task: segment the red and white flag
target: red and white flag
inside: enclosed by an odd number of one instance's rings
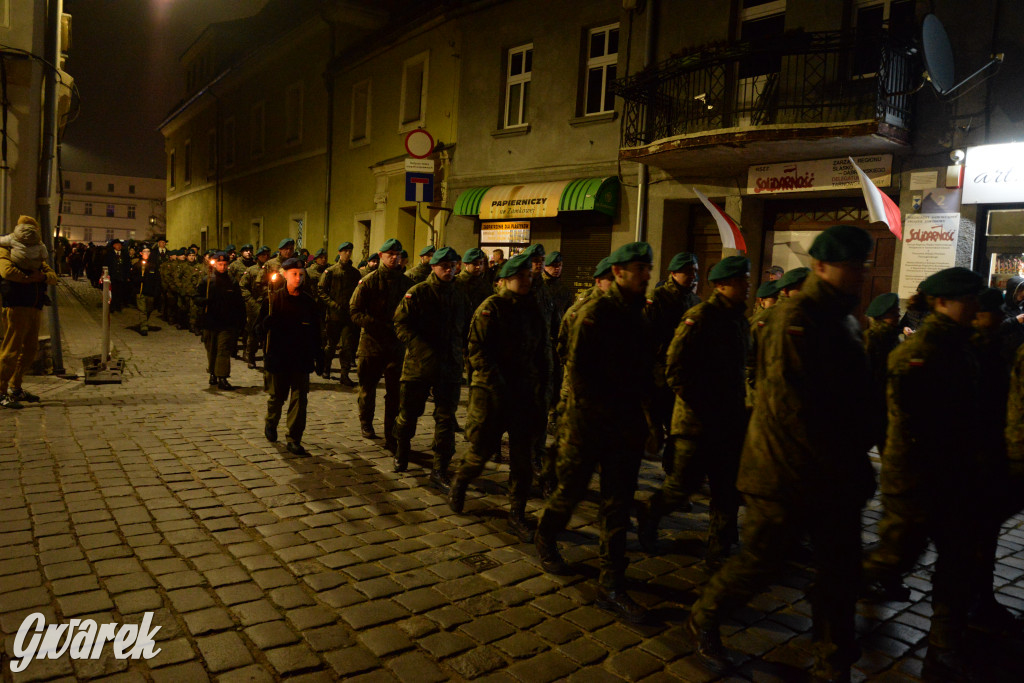
[[[712,215],[718,227],[724,248],[731,248],[746,253],[746,245],[739,226],[724,211],[714,204],[701,192],[695,188],[690,188]]]
[[[853,158],[849,157],[851,163],[858,174],[862,191],[867,207],[871,221],[885,223],[889,229],[898,239],[902,240],[902,234],[901,213],[899,208],[887,195],[883,193],[856,163]]]

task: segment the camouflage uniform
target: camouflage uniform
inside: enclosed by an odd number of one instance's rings
[[[423,413],[428,395],[433,394],[435,427],[432,448],[434,452],[433,472],[443,479],[447,479],[447,470],[455,449],[455,415],[460,395],[464,345],[471,312],[468,300],[453,282],[444,282],[432,272],[425,280],[411,287],[399,304],[394,314],[394,327],[397,337],[407,347],[401,375],[400,411],[396,420],[394,435],[398,442],[397,459],[408,458],[409,441],[415,434],[417,420]]]
[[[899,343],[900,328],[879,319],[874,319],[869,327],[864,333],[864,341],[870,367],[873,390],[873,396],[872,405],[878,410],[878,417],[875,423],[877,430],[874,443],[880,448],[884,447],[887,421],[885,402],[887,362],[890,353]]]
[[[747,383],[746,396],[746,405],[748,410],[752,410],[755,400],[756,367],[757,351],[763,331],[767,324],[772,310],[787,299],[781,298],[770,308],[759,307],[749,320],[750,336],[746,360],[746,379]]]
[[[466,296],[469,302],[469,310],[471,316],[483,301],[493,294],[493,284],[489,282],[484,273],[471,274],[464,269],[456,276],[455,284]],[[467,383],[472,385],[472,365],[467,353],[465,362]]]
[[[187,328],[194,333],[198,333],[197,322],[199,312],[192,299],[196,294],[196,288],[206,267],[200,257],[193,263],[185,262],[178,277],[179,306],[186,314]]]
[[[866,453],[870,445],[870,382],[859,327],[851,314],[858,300],[812,275],[786,305],[774,307],[758,350],[757,381],[759,392],[742,451],[737,485],[746,506],[742,549],[713,576],[690,614],[696,628],[717,626],[720,616],[750,600],[792,557],[792,552],[806,533],[810,537],[817,573],[814,591],[809,595],[815,624],[817,665],[827,677],[856,660],[854,609],[859,585],[861,508],[874,489],[873,471]]]
[[[555,465],[547,453],[546,442],[548,414],[553,398],[553,384],[555,372],[552,372],[544,389],[545,403],[544,409],[541,415],[537,416],[540,428],[536,434],[533,452],[533,461],[535,470],[542,479],[552,480]],[[555,304],[550,291],[546,285],[542,274],[534,274],[529,295],[535,301],[541,312],[545,325],[545,332],[550,339],[557,331],[557,323],[555,319]]]
[[[431,268],[429,263],[420,263],[405,272],[405,276],[414,284],[425,281],[431,273]]]
[[[318,291],[319,281],[322,275],[329,267],[325,264],[321,266],[314,261],[306,269],[306,280],[312,293],[316,294]]]
[[[161,316],[166,322],[171,323],[177,318],[176,294],[171,287],[172,278],[172,274],[175,269],[176,260],[162,259],[158,267],[158,272],[162,286],[160,299],[161,311]]]
[[[665,284],[655,288],[648,300],[645,314],[650,324],[656,347],[654,370],[654,392],[651,404],[651,421],[658,440],[668,434],[675,402],[675,396],[666,381],[666,355],[674,334],[685,312],[701,303],[701,299],[690,289],[681,287],[670,277]],[[665,439],[663,463],[667,474],[674,463],[673,451],[674,445],[671,439]]]
[[[359,380],[358,405],[361,427],[367,433],[372,432],[377,384],[383,375],[385,383],[384,429],[386,443],[393,448],[394,425],[400,403],[400,379],[405,348],[395,333],[393,318],[395,310],[412,284],[407,277],[396,269],[391,269],[382,265],[359,281],[350,302],[350,313],[352,321],[362,328],[357,354],[358,358],[357,376]]]
[[[625,549],[631,507],[648,427],[644,411],[652,385],[653,345],[648,324],[643,315],[644,298],[626,295],[614,282],[606,295],[593,298],[579,309],[570,323],[565,378],[568,389],[558,434],[557,488],[547,503],[538,526],[537,545],[549,545],[570,520],[573,511],[586,494],[595,468],[600,470],[600,584],[607,591],[624,590],[626,564]]]
[[[547,385],[550,368],[550,347],[545,325],[536,306],[528,295],[518,295],[503,287],[501,292],[486,299],[474,312],[469,333],[468,352],[474,371],[470,393],[466,434],[469,446],[456,472],[454,489],[466,485],[481,474],[488,460],[500,450],[502,434],[509,433],[509,495],[513,510],[525,510],[532,478],[531,453],[539,423],[535,416],[543,415],[545,402],[543,388]]]
[[[692,493],[697,491],[707,475],[711,490],[707,556],[718,559],[737,539],[737,518],[739,498],[735,483],[747,424],[745,366],[750,327],[744,316],[744,304],[735,304],[716,291],[707,301],[688,310],[675,332],[667,353],[667,383],[675,398],[670,435],[673,441],[674,465],[662,488],[655,492],[649,503],[649,531],[655,531],[660,517],[684,506]]]
[[[352,322],[349,311],[349,303],[360,278],[359,272],[349,261],[336,263],[325,270],[318,280],[318,294],[326,309],[325,340],[323,372],[329,377],[335,353],[340,341],[339,362],[342,379],[346,377],[355,358],[359,337],[359,327]]]
[[[233,282],[237,284],[239,283],[246,270],[256,264],[256,259],[254,258],[245,259],[240,257],[231,262],[228,268],[228,272],[231,277]]]
[[[262,343],[260,336],[256,328],[262,303],[267,299],[269,288],[271,272],[266,268],[266,264],[260,264],[257,260],[253,265],[246,269],[239,281],[239,288],[245,304],[246,318],[245,331],[244,358],[250,365],[254,364],[257,352]]]

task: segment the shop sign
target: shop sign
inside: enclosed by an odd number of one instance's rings
[[[749,167],[747,193],[756,195],[856,188],[860,185],[856,170],[847,157],[833,159],[815,160],[753,166]],[[892,154],[853,157],[856,163],[878,188],[891,186]]]
[[[1013,203],[1024,202],[1024,142],[968,147],[963,182],[963,204]]]
[[[915,293],[919,284],[925,279],[936,272],[955,265],[960,216],[958,212],[943,214],[912,214],[905,217],[898,292],[900,299],[907,299]]]
[[[530,240],[530,221],[521,221],[519,222],[485,222],[481,224],[481,233],[480,240],[481,244],[528,244]]]
[[[515,219],[549,217],[557,216],[560,198],[570,180],[551,182],[496,186],[489,189],[480,200],[480,219]]]

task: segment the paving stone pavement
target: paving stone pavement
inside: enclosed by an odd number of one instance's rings
[[[671,516],[661,533],[662,553],[648,558],[630,537],[632,593],[656,614],[658,626],[626,626],[594,606],[597,544],[594,498],[582,505],[562,542],[563,553],[581,572],[567,579],[543,574],[531,546],[517,542],[504,523],[506,465],[492,465],[471,490],[465,514],[454,515],[427,482],[429,429],[424,422],[413,446],[420,451],[408,473],[394,474],[381,442],[360,438],[353,391],[314,377],[304,444],[311,455],[297,458],[262,437],[265,397],[259,373],[233,362],[234,393],[208,388],[204,352],[197,338],[156,319],[147,338],[136,332],[139,312],[129,309],[112,318],[112,341],[127,370],[124,384],[95,386],[55,377],[29,377],[25,385],[44,400],[23,410],[0,412],[0,609],[5,681],[94,679],[124,681],[434,681],[471,679],[500,681],[717,680],[700,666],[681,630],[690,604],[707,577],[700,569],[700,533],[707,521],[706,498],[696,497],[694,514]],[[723,633],[739,664],[727,681],[802,681],[810,661],[809,575],[796,557],[792,571],[729,621]],[[149,660],[116,660],[108,649],[96,660],[37,660],[15,675],[8,665],[17,628],[35,611],[52,621],[91,618],[99,622],[138,623],[152,611],[160,654]],[[863,652],[853,680],[916,681],[925,649],[932,552],[907,580],[913,589],[911,602],[859,606],[858,626]],[[99,291],[65,277],[58,291],[67,367],[81,373],[80,357],[99,352]],[[995,580],[1001,600],[1017,612],[1024,610],[1024,530],[1018,517],[1004,528]],[[984,640],[984,680],[1021,680],[1019,646]],[[874,500],[864,514],[864,542],[872,542],[880,506]],[[660,482],[660,466],[646,462],[640,486],[648,489]]]

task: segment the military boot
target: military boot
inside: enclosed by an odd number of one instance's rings
[[[619,589],[610,590],[600,587],[595,605],[600,608],[611,612],[624,621],[635,624],[643,623],[647,618],[648,612],[633,600],[625,590]]]
[[[694,643],[696,653],[703,664],[707,669],[715,673],[722,673],[728,670],[731,664],[726,655],[725,649],[721,641],[720,630],[717,623],[698,626],[691,615],[684,626],[685,635]]]
[[[398,440],[394,451],[393,471],[398,473],[407,471],[409,457],[411,450],[411,446],[409,440]]]
[[[509,515],[508,522],[509,527],[512,532],[521,542],[526,543],[530,542],[532,538],[532,534],[525,510],[526,505],[525,501],[517,501],[512,503]]]
[[[464,511],[465,499],[469,481],[463,480],[456,476],[450,488],[448,496],[448,505],[453,512],[460,514]]]
[[[534,536],[534,543],[541,561],[541,565],[545,572],[557,575],[568,575],[571,571],[560,554],[555,539],[544,530],[543,517]]]
[[[657,551],[658,528],[660,520],[660,516],[656,514],[652,508],[652,501],[638,501],[636,505],[637,529],[637,534],[639,542],[643,550],[649,554],[653,554]]]
[[[351,388],[357,386],[355,382],[349,378],[348,374],[344,371],[340,371],[340,376],[339,380],[341,385],[347,387]]]

